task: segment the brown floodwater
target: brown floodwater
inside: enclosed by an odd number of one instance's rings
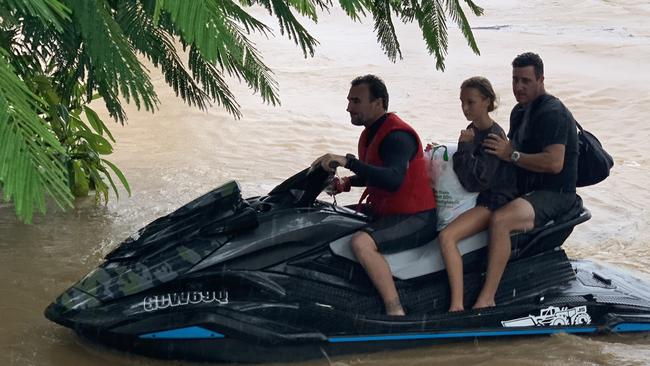
[[[486,7],[486,16],[471,20],[482,55],[472,55],[456,28],[450,26],[450,49],[445,73],[436,71],[434,61],[427,55],[417,27],[398,26],[404,59],[392,65],[376,44],[371,21],[352,23],[339,11],[323,15],[318,28],[306,22],[321,43],[314,58],[304,59],[298,49],[287,39],[259,40],[258,45],[279,81],[282,107],[268,107],[242,85],[232,84],[245,116],[237,122],[216,106],[205,113],[184,106],[156,73],[152,76],[161,100],[160,110],[153,115],[130,108],[128,125],[111,128],[118,141],[110,160],[120,166],[130,181],[133,195],[128,198],[125,192],[105,206],[95,204],[92,197],[77,200],[76,208],[63,213],[52,207],[45,216],[37,217],[33,226],[18,223],[9,204],[0,205],[0,365],[179,365],[179,361],[161,361],[115,351],[82,340],[71,331],[45,320],[42,310],[59,294],[101,262],[104,255],[135,230],[231,178],[240,181],[245,197],[263,194],[325,152],[353,153],[360,130],[350,125],[345,109],[349,81],[359,74],[374,73],[385,78],[391,97],[390,109],[412,124],[427,141],[455,140],[465,124],[458,100],[459,84],[468,76],[483,75],[492,80],[502,105],[492,116],[505,127],[514,100],[510,88],[510,62],[516,54],[530,50],[540,53],[546,63],[546,90],[562,99],[580,123],[598,136],[616,161],[610,178],[598,185],[578,190],[594,218],[576,229],[564,246],[570,256],[620,265],[650,278],[649,162],[650,116],[650,4],[646,1],[607,1],[583,0],[573,2],[500,0],[479,2]],[[510,365],[650,365],[650,336],[641,334],[587,337],[568,335],[534,338],[460,342],[400,351],[358,355],[312,361],[301,365],[417,365],[448,364]],[[359,191],[338,200],[353,202]]]

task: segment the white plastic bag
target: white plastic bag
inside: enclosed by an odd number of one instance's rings
[[[427,169],[433,189],[435,190],[437,205],[437,230],[441,230],[462,213],[476,206],[476,200],[478,193],[469,192],[464,189],[457,177],[453,169],[453,155],[457,149],[457,143],[435,145],[424,153],[428,160]]]

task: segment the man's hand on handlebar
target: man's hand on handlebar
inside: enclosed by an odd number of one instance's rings
[[[339,177],[334,177],[330,183],[325,189],[325,191],[328,195],[333,196],[340,193],[345,192],[349,192],[351,188],[351,182],[349,177],[337,178]]]
[[[332,173],[336,172],[336,168],[339,166],[345,166],[347,162],[347,158],[345,156],[332,154],[325,154],[314,161],[311,165],[312,170],[319,166],[320,166],[326,171]]]

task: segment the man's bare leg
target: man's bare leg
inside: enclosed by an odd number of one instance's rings
[[[396,288],[390,268],[384,257],[380,254],[374,241],[370,235],[364,232],[358,232],[353,237],[351,243],[352,249],[356,257],[367,273],[372,282],[378,291],[384,303],[387,315],[405,315]]]
[[[517,198],[493,213],[489,224],[490,236],[487,271],[485,282],[473,308],[476,309],[495,306],[495,296],[503,273],[510,257],[511,251],[511,243],[510,234],[514,231],[523,231],[532,229],[534,226],[534,220],[535,216],[533,207],[529,202],[521,198]]]

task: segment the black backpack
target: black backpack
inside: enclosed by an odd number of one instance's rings
[[[582,187],[592,185],[600,182],[609,176],[610,170],[614,164],[613,158],[605,151],[597,138],[592,134],[585,130],[576,121],[576,124],[579,130],[578,135],[579,154],[578,159],[578,169],[576,187]]]

